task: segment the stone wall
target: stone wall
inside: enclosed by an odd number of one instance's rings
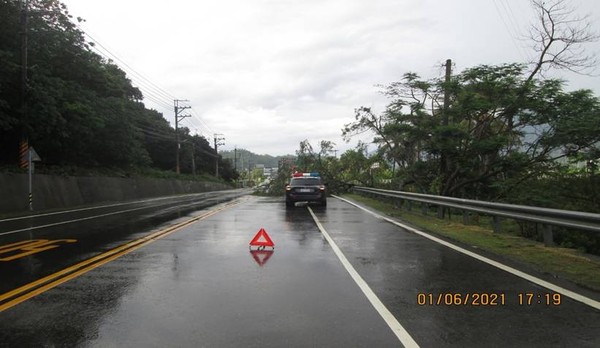
[[[83,205],[89,205],[107,202],[116,202],[163,196],[230,189],[233,187],[220,183],[188,181],[183,181],[171,179],[131,178],[103,177],[78,177],[35,174],[33,178],[33,205],[35,211],[65,208]],[[29,206],[28,193],[28,174],[0,174],[0,214],[28,211]]]

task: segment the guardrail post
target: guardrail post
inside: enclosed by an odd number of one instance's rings
[[[364,187],[359,187],[353,191],[366,197],[372,197],[385,202],[389,202],[402,209],[411,210],[414,204],[417,211],[420,204],[422,215],[427,216],[431,207],[436,208],[436,213],[432,210],[440,219],[444,219],[447,212],[450,222],[454,211],[457,215],[462,211],[464,225],[479,225],[483,224],[493,228],[494,233],[502,233],[502,223],[505,218],[533,223],[540,222],[536,225],[542,227],[541,237],[537,228],[538,238],[542,237],[546,246],[551,246],[555,245],[553,238],[553,228],[549,224],[563,228],[574,229],[582,229],[591,231],[600,232],[600,214],[585,212],[580,212],[529,206],[523,206],[492,202],[488,202],[399,191],[380,191]],[[485,219],[480,221],[480,216],[485,216]],[[486,225],[489,218],[491,225]]]
[[[493,229],[494,233],[500,233],[501,231],[501,221],[500,217],[496,216],[493,216]]]
[[[437,217],[440,219],[444,219],[444,213],[445,213],[444,209],[445,207],[441,205],[438,205],[437,212]]]
[[[544,244],[546,247],[550,247],[554,245],[553,238],[553,236],[552,225],[543,224],[543,238]]]

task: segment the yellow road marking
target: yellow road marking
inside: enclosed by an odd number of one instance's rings
[[[228,204],[213,211],[195,217],[142,238],[125,244],[72,266],[6,293],[0,295],[0,302],[4,301],[23,293],[24,294],[0,305],[0,312],[1,312],[27,300],[45,292],[69,280],[73,279],[94,269],[142,247],[177,231],[188,225],[214,215],[219,212],[226,209],[242,203],[242,200],[231,204]]]
[[[5,254],[19,250],[22,251],[21,253],[6,257],[0,259],[0,261],[10,261],[24,257],[29,255],[59,247],[58,243],[62,242],[67,243],[73,243],[78,240],[72,239],[68,239],[50,240],[42,239],[40,240],[29,240],[10,244],[0,247],[0,255]]]
[[[26,240],[24,241],[18,242],[6,245],[0,246],[0,254],[6,252],[10,251],[9,249],[15,248],[19,248],[23,245],[26,245],[30,243],[32,241],[30,240]]]

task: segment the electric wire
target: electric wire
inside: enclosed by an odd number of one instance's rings
[[[149,79],[134,69],[87,32],[78,24],[75,23],[74,24],[82,34],[86,36],[91,40],[87,47],[100,56],[105,58],[108,62],[119,66],[130,77],[136,76],[137,78],[132,83],[142,90],[144,100],[150,101],[157,106],[170,112],[172,109],[171,101],[176,99],[174,96],[157,85]],[[147,139],[172,142],[176,142],[175,136],[175,130],[171,127],[172,134],[168,131],[159,129],[150,129],[150,125],[136,123],[131,125],[132,129],[138,132]],[[199,127],[213,132],[209,125],[200,118],[196,112],[190,107],[191,114],[190,120],[196,128],[196,134]],[[214,157],[219,157],[216,154],[209,152],[202,148],[195,151]],[[195,121],[199,121],[203,126],[199,126]],[[207,140],[210,144],[209,138],[203,136]],[[116,64],[113,58],[120,63]],[[112,110],[116,113],[120,112],[117,110]]]
[[[191,110],[192,115],[201,123],[208,132],[210,134],[212,134],[217,133],[202,119],[204,118],[199,117],[195,109],[193,107]]]
[[[98,40],[87,31],[81,25],[76,24],[80,31],[91,40],[92,45],[90,45],[94,51],[107,59],[119,62],[121,67],[133,77],[136,77],[133,82],[142,90],[143,94],[144,100],[150,101],[164,111],[171,112],[173,106],[169,103],[177,98],[156,84],[148,78],[134,69],[128,64],[104,45]],[[194,109],[190,105],[190,110],[191,114],[190,121],[194,126],[195,129],[199,129],[202,135],[202,128],[210,134],[215,133],[213,129],[202,119]]]
[[[148,78],[134,69],[105,46],[100,42],[89,34],[89,32],[85,30],[78,24],[78,28],[96,45],[103,49],[106,53],[112,57],[134,75],[138,77],[143,81],[147,88],[152,90],[155,94],[159,95],[168,100],[176,99],[173,95],[168,92],[157,85]]]
[[[165,110],[170,111],[172,107],[165,99],[165,97],[158,94],[151,88],[145,83],[140,83],[137,79],[131,82],[142,90],[144,100],[149,100],[153,102],[157,106],[161,109]],[[102,46],[96,41],[94,41],[94,45],[91,45],[92,49],[98,54],[112,61],[111,54],[107,53],[99,49],[97,46]]]
[[[510,1],[508,0],[500,0],[502,5],[506,10],[508,18],[514,30],[515,37],[512,38],[516,41],[523,41],[524,35],[520,32],[520,28],[518,24],[517,17],[518,19],[517,13],[514,11]],[[519,51],[525,60],[528,55],[527,53],[522,45],[517,45]],[[520,5],[524,4],[521,1]],[[524,9],[523,12],[527,12]],[[519,3],[516,4],[519,6]],[[518,38],[521,37],[521,39]]]
[[[516,40],[516,36],[514,32],[516,25],[511,19],[511,15],[508,11],[505,4],[502,0],[493,0],[494,6],[511,39],[511,41],[517,50],[522,59],[527,60],[526,56],[523,52],[523,50],[521,46],[517,44]],[[506,17],[508,17],[511,22],[514,26],[509,25],[497,1],[501,3],[502,7],[506,13]]]
[[[133,128],[143,133],[144,136],[150,139],[155,140],[166,141],[175,143],[176,140],[172,137],[174,136],[167,137],[163,135],[146,130],[140,128],[136,126],[133,127]],[[201,147],[201,148],[196,147],[195,150],[196,153],[202,153],[212,157],[217,157],[219,156],[214,153],[210,152],[205,149]]]
[[[142,132],[145,134],[150,134],[156,137],[159,137],[165,140],[175,140],[175,133],[167,134],[168,133],[154,131],[139,125],[134,125],[133,127],[137,130]]]
[[[133,79],[132,84],[137,85],[136,87],[140,88],[142,91],[144,99],[151,99],[154,103],[159,105],[167,110],[170,110],[172,106],[171,105],[168,98],[167,100],[161,92],[156,90],[143,81],[144,80]],[[108,53],[104,52],[95,45],[91,46],[93,50],[102,56],[112,61],[113,61]],[[132,75],[134,75],[127,69],[123,69],[125,70]]]

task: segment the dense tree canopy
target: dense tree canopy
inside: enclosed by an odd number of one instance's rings
[[[361,144],[337,158],[331,155],[333,143],[322,140],[318,152],[307,140],[300,143],[295,166],[301,170],[318,170],[337,189],[344,188],[344,183],[382,187],[426,193],[582,211],[600,212],[600,100],[589,90],[565,91],[565,81],[548,78],[546,72],[558,68],[584,73],[597,66],[594,56],[586,55],[580,45],[595,40],[599,37],[590,32],[584,17],[575,17],[563,0],[531,1],[540,22],[533,26],[530,35],[532,46],[538,58],[529,64],[511,63],[494,66],[479,65],[440,79],[424,79],[412,72],[405,73],[400,80],[381,87],[381,92],[390,100],[382,112],[376,112],[370,107],[359,106],[355,111],[355,120],[343,127],[342,133],[347,139],[367,131],[374,133],[373,144],[377,148],[368,155],[366,144]],[[572,231],[566,233],[558,227],[554,238],[558,244],[600,254],[600,237],[589,233]],[[286,167],[277,179],[284,182],[294,167]],[[528,227],[521,225],[523,236],[532,237]]]
[[[20,0],[0,0],[0,149],[0,164],[13,165],[17,164],[19,143],[24,136],[43,158],[46,165],[71,165],[87,167],[142,168],[149,167],[167,170],[175,170],[175,131],[159,112],[145,108],[141,91],[134,86],[123,71],[111,61],[105,59],[92,50],[92,44],[85,41],[84,34],[76,25],[63,4],[55,0],[30,0],[27,15],[27,83],[22,94],[21,64],[23,7]],[[181,161],[182,172],[193,172],[192,159],[198,172],[214,173],[216,153],[204,137],[190,135],[188,129],[182,129],[180,136],[182,140]],[[230,178],[236,175],[228,173]]]
[[[575,17],[572,10],[562,0],[542,1],[533,0],[532,4],[539,16],[530,33],[532,45],[538,59],[528,64],[504,64],[496,66],[482,65],[467,69],[446,79],[423,79],[415,73],[406,73],[400,81],[382,87],[382,93],[389,98],[389,103],[383,112],[377,114],[367,107],[356,108],[355,121],[345,126],[342,134],[349,138],[355,134],[369,130],[375,133],[374,143],[378,148],[379,154],[399,167],[400,183],[412,184],[417,191],[456,196],[493,199],[506,196],[507,192],[526,183],[527,179],[545,176],[561,165],[578,162],[594,170],[600,157],[600,106],[598,98],[589,90],[565,91],[563,81],[546,78],[544,73],[553,68],[583,71],[595,66],[595,58],[585,54],[581,45],[596,40],[597,36],[590,32],[585,17]]]
[[[499,182],[510,179],[515,180],[528,176],[541,175],[558,164],[560,159],[595,161],[599,160],[600,128],[600,101],[587,90],[564,92],[561,80],[527,80],[524,66],[516,64],[497,66],[481,66],[469,69],[453,77],[450,84],[436,80],[424,81],[414,74],[406,74],[401,82],[389,84],[383,91],[391,100],[384,113],[376,114],[369,108],[361,107],[356,110],[356,121],[346,126],[343,131],[345,136],[371,129],[376,135],[374,141],[381,154],[398,165],[401,174],[420,191],[448,195],[471,197],[494,196],[502,193],[489,189]],[[444,111],[439,107],[442,89],[450,94],[451,104],[447,110],[448,125],[443,123]],[[446,156],[445,164],[441,164],[442,153]]]

